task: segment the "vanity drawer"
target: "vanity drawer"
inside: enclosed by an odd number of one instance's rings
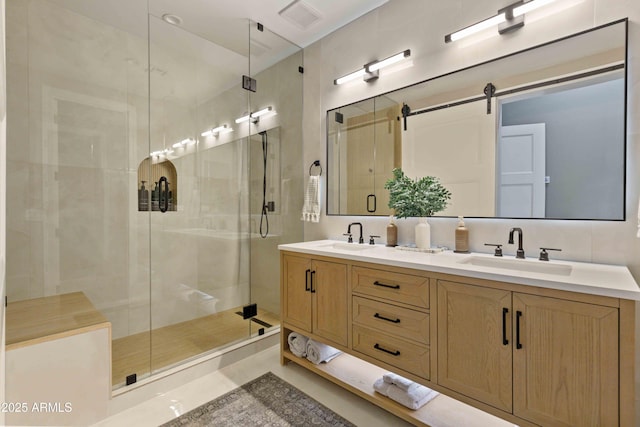
[[[400,307],[360,297],[355,296],[352,298],[353,306],[353,322],[363,326],[368,327],[396,336],[409,339],[427,345],[429,344],[429,314],[427,313]]]
[[[424,308],[429,308],[429,279],[424,277],[360,267],[353,267],[352,272],[352,276],[353,292],[377,297],[408,304]]]
[[[430,377],[429,361],[430,357],[429,347],[411,343],[371,329],[355,325],[353,327],[353,350],[412,373],[428,380]]]

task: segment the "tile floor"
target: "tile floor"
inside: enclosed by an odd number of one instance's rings
[[[279,347],[276,345],[200,378],[168,391],[129,409],[114,415],[94,425],[94,427],[157,426],[229,391],[269,371],[282,378],[358,426],[377,427],[401,427],[411,425],[372,404],[293,363],[281,366],[279,360]],[[439,411],[434,417],[433,427],[473,426],[492,427],[506,427],[514,425],[440,395],[429,404]]]

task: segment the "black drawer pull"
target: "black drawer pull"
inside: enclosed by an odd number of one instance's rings
[[[507,324],[506,326],[507,320],[507,315],[509,311],[508,308],[503,308],[502,317],[502,323],[503,345],[505,345],[505,346],[509,344],[509,342],[507,338]]]
[[[373,285],[378,286],[390,288],[395,289],[400,289],[400,285],[390,285],[382,283],[378,281],[374,281],[373,284]]]
[[[383,316],[378,313],[375,313],[374,317],[379,319],[394,323],[400,323],[401,320],[399,319],[394,319],[388,318]]]
[[[310,286],[310,282],[309,278],[311,271],[312,270],[308,269],[305,272],[305,291],[309,291],[311,290]]]
[[[395,351],[388,350],[382,347],[377,343],[374,346],[375,349],[379,350],[392,355],[394,356],[398,356],[400,355],[400,351],[397,350]]]
[[[518,349],[522,349],[522,345],[520,341],[520,318],[522,317],[523,313],[520,311],[516,311],[516,348]]]

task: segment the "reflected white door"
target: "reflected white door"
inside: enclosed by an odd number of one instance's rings
[[[497,209],[499,217],[526,217],[543,218],[545,214],[545,123],[532,124],[501,127],[498,151],[498,188]]]
[[[413,178],[431,175],[438,177],[443,185],[452,193],[452,198],[446,210],[438,214],[453,216],[461,215],[470,216],[491,217],[495,216],[496,198],[495,172],[496,120],[495,115],[486,115],[486,101],[480,101],[434,111],[409,117],[407,130],[402,132],[402,167],[407,176]],[[495,111],[495,99],[492,99],[493,111]]]

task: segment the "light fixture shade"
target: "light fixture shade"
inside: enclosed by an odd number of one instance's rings
[[[477,23],[445,36],[445,42],[447,43],[455,41],[471,35],[486,29],[500,24],[506,21],[506,13],[500,13],[500,14],[484,20]]]
[[[343,84],[363,76],[367,73],[366,72],[365,68],[362,68],[358,70],[349,74],[334,80],[334,84],[337,85]]]
[[[202,133],[201,132],[201,136],[205,137],[217,135],[223,131],[228,130],[227,123],[223,125],[219,126],[206,131]],[[229,129],[229,130],[233,130],[231,129]]]
[[[251,121],[256,122],[259,120],[259,117],[263,116],[269,113],[275,113],[275,111],[272,106],[268,106],[260,110],[256,111],[236,119],[235,122],[239,124],[249,120],[253,120]]]
[[[513,16],[516,17],[539,8],[540,7],[547,5],[557,0],[532,0],[528,2],[514,8],[513,11]]]
[[[235,123],[239,124],[249,120],[250,118],[250,114],[248,114],[239,118],[235,119]]]
[[[272,111],[272,107],[270,106],[267,107],[260,110],[250,114],[251,119],[252,118],[256,118],[262,116],[271,112]]]
[[[366,67],[369,72],[373,72],[381,69],[387,66],[397,63],[410,56],[410,48],[404,51],[389,57],[380,61],[375,62],[371,64]]]

